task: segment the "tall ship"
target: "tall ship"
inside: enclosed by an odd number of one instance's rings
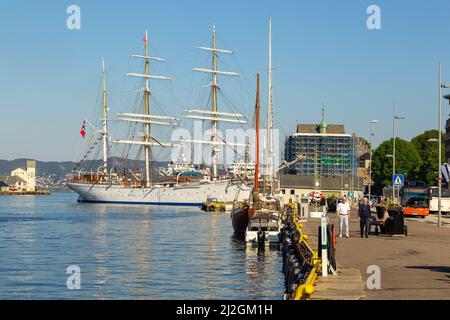
[[[170,78],[150,73],[150,61],[164,61],[164,59],[149,56],[148,36],[146,31],[144,39],[144,54],[131,56],[145,61],[145,68],[143,73],[128,73],[127,76],[143,78],[145,82],[144,88],[140,90],[143,94],[143,107],[140,113],[130,112],[117,114],[115,120],[142,127],[141,139],[136,139],[134,134],[126,139],[111,140],[108,128],[108,109],[106,89],[106,74],[104,61],[102,68],[102,105],[103,117],[101,130],[96,130],[99,135],[98,141],[103,145],[103,156],[102,163],[96,170],[90,171],[83,170],[75,171],[67,183],[68,187],[79,194],[78,202],[91,202],[159,205],[199,206],[209,198],[214,197],[220,201],[229,202],[248,199],[251,189],[241,177],[230,175],[220,175],[218,167],[218,146],[234,147],[239,145],[221,140],[218,131],[218,122],[238,123],[242,124],[246,123],[246,117],[240,114],[219,112],[217,99],[218,83],[218,75],[239,76],[239,73],[218,71],[218,53],[231,54],[231,51],[216,48],[216,30],[213,26],[213,36],[212,47],[198,47],[212,54],[212,69],[196,68],[192,71],[212,74],[211,90],[212,110],[185,110],[186,118],[202,120],[207,120],[211,125],[211,139],[207,141],[199,140],[185,140],[181,143],[204,144],[211,144],[212,173],[208,168],[197,168],[190,164],[178,164],[170,163],[168,167],[159,171],[161,176],[153,180],[152,161],[153,148],[171,148],[179,146],[179,143],[161,141],[152,134],[154,128],[162,126],[175,127],[179,125],[179,120],[173,116],[159,115],[151,112],[150,99],[152,93],[150,89],[150,80],[170,80]],[[114,144],[143,149],[144,172],[135,168],[124,168],[120,171],[108,166],[108,161],[110,146],[110,141]]]

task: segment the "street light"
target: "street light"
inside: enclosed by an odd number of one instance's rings
[[[393,160],[393,175],[397,174],[396,173],[396,133],[395,128],[396,120],[403,120],[407,118],[400,116],[399,116],[396,114],[395,109],[395,102],[394,100],[393,109],[393,152],[392,156]],[[396,204],[395,188],[394,184],[393,186],[394,194],[394,201]]]
[[[392,187],[392,199],[396,198],[395,197],[395,191],[393,185]],[[393,159],[393,155],[391,154],[386,154],[385,157],[388,158],[389,158]]]
[[[442,158],[442,128],[442,88],[450,88],[450,84],[442,83],[442,70],[441,63],[439,63],[439,79],[438,88],[439,86],[438,95],[439,120],[438,129],[439,133],[438,138],[439,145],[438,146],[439,150],[438,157],[439,157],[438,162],[439,166],[438,169],[438,228],[441,228],[442,224],[441,219],[442,212],[441,211],[442,184],[441,158]],[[450,95],[445,95],[444,98],[450,101]]]
[[[372,139],[374,135],[373,130],[373,125],[379,123],[379,121],[377,120],[371,120],[370,123],[370,144],[369,157],[370,155],[369,162],[369,182],[368,195],[369,205],[371,205],[371,194],[372,176],[372,153],[373,148],[372,143]]]
[[[440,159],[437,161],[439,161],[438,174],[438,216],[438,227],[440,227],[440,221],[439,223],[441,211],[441,192],[440,188],[441,180],[440,169],[441,164],[440,163]],[[434,138],[431,138],[426,141],[430,143],[436,142],[440,142],[438,143],[439,153],[439,158],[441,157],[441,152],[440,148],[441,144],[439,137],[438,139]]]

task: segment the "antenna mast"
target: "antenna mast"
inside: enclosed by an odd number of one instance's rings
[[[105,62],[103,58],[102,59],[102,80],[103,102],[103,129],[102,133],[103,139],[103,171],[105,175],[108,173],[108,139],[107,120],[108,122],[107,114],[108,110],[107,106],[106,85],[106,77]]]
[[[267,163],[265,167],[266,169],[265,175],[264,192],[266,192],[266,184],[269,184],[270,192],[273,192],[273,177],[272,179],[273,171],[273,137],[272,133],[273,129],[273,117],[272,94],[272,21],[270,16],[269,18],[269,46],[268,69],[268,81],[267,120],[267,143],[265,151],[265,155]]]

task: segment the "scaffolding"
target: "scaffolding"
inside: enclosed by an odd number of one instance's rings
[[[348,134],[320,134],[294,133],[286,139],[285,152],[285,161],[293,161],[297,156],[301,155],[305,156],[305,160],[297,164],[291,169],[289,173],[294,174],[312,176],[318,173],[321,176],[330,176],[353,177],[356,175],[357,163],[357,157],[355,136]],[[314,169],[317,164],[317,171]]]

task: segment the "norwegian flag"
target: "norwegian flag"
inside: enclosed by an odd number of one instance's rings
[[[84,140],[86,133],[86,120],[83,120],[82,122],[82,126],[80,132],[81,135]]]
[[[146,34],[145,34],[143,39],[144,45],[146,45],[148,40],[147,37],[147,31]]]

